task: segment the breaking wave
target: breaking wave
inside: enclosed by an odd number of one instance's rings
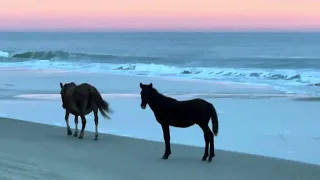
[[[48,68],[52,69],[75,70],[101,72],[113,72],[127,74],[154,76],[172,76],[184,78],[191,78],[215,80],[270,85],[282,90],[289,92],[297,92],[301,93],[302,87],[313,87],[312,93],[320,94],[319,85],[320,87],[320,71],[316,69],[298,68],[293,69],[285,68],[264,68],[261,64],[259,68],[222,67],[217,65],[210,66],[188,63],[190,64],[173,63],[162,59],[158,57],[147,57],[125,56],[104,55],[80,53],[73,53],[62,51],[31,51],[10,53],[2,51],[0,51],[0,66],[5,67],[16,67],[29,68],[44,69]]]
[[[4,51],[0,51],[0,58],[8,58],[9,57],[9,53]]]
[[[130,60],[141,61],[150,61],[154,60],[155,61],[159,59],[152,57],[147,57],[125,56],[119,56],[103,54],[97,54],[77,53],[73,52],[57,51],[35,51],[17,52],[9,54],[8,52],[0,51],[0,58],[2,57],[1,61],[4,62],[13,62],[31,60],[41,60],[62,61],[60,60],[67,61],[73,61],[77,62],[81,61],[88,62],[105,63],[118,61],[116,62],[125,62]]]

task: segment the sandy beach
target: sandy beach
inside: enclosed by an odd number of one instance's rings
[[[92,141],[93,134],[86,132],[86,138],[82,140],[66,135],[65,128],[22,121],[12,119],[0,118],[0,141],[2,145],[0,149],[0,179],[21,179],[25,180],[34,179],[73,179],[87,179],[98,180],[103,179],[126,180],[142,180],[152,179],[156,180],[169,179],[179,179],[192,180],[196,179],[241,180],[318,180],[320,177],[320,166],[313,165],[296,162],[239,153],[218,150],[213,163],[201,162],[200,158],[203,152],[202,148],[180,145],[172,145],[173,155],[169,160],[165,161],[160,158],[163,152],[163,143],[135,139],[110,135],[101,135],[99,141]]]
[[[108,74],[54,71],[2,69],[1,74],[6,78],[0,78],[0,118],[0,140],[2,145],[0,149],[0,179],[27,179],[98,179],[140,180],[147,179],[176,179],[261,180],[265,179],[280,180],[307,180],[320,179],[320,146],[319,141],[320,137],[318,115],[318,102],[307,97],[302,98],[293,94],[284,94],[265,86],[248,85],[200,80],[189,80]],[[161,159],[164,149],[161,127],[157,123],[150,108],[143,111],[140,107],[139,82],[148,83],[152,82],[160,91],[180,100],[198,97],[203,98],[213,103],[218,112],[220,128],[219,136],[215,139],[216,156],[212,163],[201,162],[204,144],[202,131],[196,126],[185,129],[171,128],[172,155],[169,160],[165,161]],[[59,94],[59,81],[64,82],[73,81],[77,83],[88,82],[98,87],[104,99],[108,101],[115,113],[111,115],[112,120],[100,120],[99,127],[99,141],[93,141],[94,123],[92,114],[87,116],[88,121],[84,139],[80,140],[66,134],[64,115]],[[74,127],[73,116],[70,116],[71,128]]]
[[[320,148],[319,140],[320,136],[318,128],[320,124],[317,118],[318,108],[318,102],[312,101],[297,101],[294,99],[281,97],[277,98],[236,98],[204,98],[213,103],[218,111],[220,128],[219,136],[215,140],[216,148],[224,150],[254,154],[305,162],[307,163],[320,164],[319,152]],[[136,94],[127,95],[120,93],[116,95],[103,94],[103,97],[109,102],[114,112],[111,120],[105,120],[100,117],[99,127],[99,131],[103,133],[149,140],[154,141],[163,142],[161,126],[156,121],[150,107],[143,111],[140,107],[140,97]],[[64,112],[61,106],[61,101],[58,94],[28,94],[22,94],[13,98],[0,101],[0,112],[1,116],[33,122],[65,127],[64,116]],[[202,130],[198,126],[194,126],[184,129],[171,127],[171,142],[188,145],[202,147],[204,146]],[[86,128],[87,131],[94,131],[93,114],[87,116],[88,122]],[[191,98],[186,95],[178,96],[172,96],[180,100]],[[70,124],[72,128],[74,127],[73,116],[70,116]],[[15,111],[18,107],[19,112]]]

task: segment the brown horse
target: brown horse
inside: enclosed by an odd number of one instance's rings
[[[95,136],[94,140],[98,140],[98,111],[100,111],[104,118],[111,119],[106,113],[112,113],[110,108],[108,102],[104,101],[101,95],[97,89],[93,86],[87,83],[84,83],[77,85],[73,82],[67,83],[63,85],[60,81],[62,106],[65,110],[66,108],[65,119],[67,127],[67,134],[72,136],[72,132],[70,127],[68,118],[70,113],[75,116],[74,122],[75,120],[75,128],[74,137],[78,137],[78,117],[80,116],[82,122],[82,126],[79,138],[82,139],[84,135],[84,131],[86,126],[86,120],[85,116],[93,111],[94,115],[95,127]]]

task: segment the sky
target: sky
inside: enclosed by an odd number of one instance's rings
[[[320,30],[320,0],[49,0],[5,0],[0,3],[0,31],[28,31],[41,30],[45,31],[76,30],[82,31],[125,30],[148,30],[146,31],[155,30],[168,31],[172,30],[185,31],[211,31],[228,30],[233,31],[240,30],[296,30],[300,31],[309,30]]]

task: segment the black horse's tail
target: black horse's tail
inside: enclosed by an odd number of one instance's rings
[[[103,117],[109,119],[111,119],[108,115],[107,113],[112,113],[114,112],[110,109],[109,104],[108,102],[103,99],[100,93],[96,90],[96,102],[98,105],[99,110]],[[91,95],[90,99],[92,96],[92,91],[90,88],[90,97]]]
[[[211,113],[212,129],[215,136],[219,135],[218,134],[219,128],[218,116],[216,110],[212,104],[211,105]]]

